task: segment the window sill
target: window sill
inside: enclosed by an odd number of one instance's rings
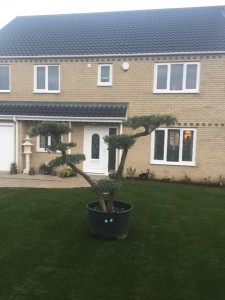
[[[196,166],[195,162],[174,162],[158,161],[154,161],[156,160],[150,162],[151,164],[160,165],[176,166]]]
[[[181,90],[177,91],[172,91],[174,90],[168,91],[158,90],[154,90],[153,93],[156,94],[198,94],[199,92],[199,90],[183,91],[179,91]]]
[[[50,151],[43,149],[38,149],[37,148],[36,153],[47,153],[49,154],[54,153],[52,154],[56,153],[54,154],[59,154],[62,152],[57,150],[58,151]]]
[[[43,153],[49,153],[47,150],[43,149],[37,149],[36,152]]]
[[[10,90],[0,90],[0,93],[10,93]]]
[[[38,91],[36,90],[32,93],[37,94],[60,94],[60,91]]]

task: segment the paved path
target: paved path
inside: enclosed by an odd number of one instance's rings
[[[19,187],[42,188],[68,188],[85,187],[89,187],[90,185],[79,175],[75,177],[66,178],[62,178],[57,176],[41,175],[34,175],[34,176],[23,174],[10,175],[8,172],[0,172],[0,187]],[[98,176],[91,176],[95,179],[99,179],[102,177]]]

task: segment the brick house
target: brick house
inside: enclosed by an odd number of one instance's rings
[[[172,178],[179,180],[188,177],[194,180],[202,180],[218,181],[220,176],[225,176],[225,47],[225,6],[209,7],[81,14],[17,17],[0,31],[0,170],[7,171],[14,160],[22,173],[25,166],[25,158],[22,145],[27,132],[37,122],[49,120],[68,122],[74,131],[65,139],[78,143],[75,151],[86,153],[86,160],[82,167],[88,173],[105,174],[117,167],[120,153],[109,151],[103,141],[103,136],[126,131],[122,123],[128,116],[158,113],[168,113],[177,117],[179,123],[172,128],[159,128],[151,136],[140,139],[128,154],[127,167],[137,168],[137,174],[149,168],[157,178]],[[49,137],[48,142],[43,136],[31,140],[32,144],[31,165],[37,169],[41,163],[50,161],[54,154],[48,154],[45,150],[46,143],[54,143],[54,137]]]

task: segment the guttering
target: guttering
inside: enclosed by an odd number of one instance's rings
[[[154,53],[136,53],[132,54],[128,53],[126,54],[122,53],[120,54],[105,54],[77,55],[43,55],[27,56],[29,55],[21,56],[0,56],[0,59],[33,59],[54,58],[95,58],[103,57],[101,58],[108,57],[134,57],[155,56],[163,56],[184,55],[207,55],[214,54],[212,55],[221,54],[225,54],[225,50],[223,51],[203,51],[183,52],[174,52]]]
[[[79,122],[83,123],[86,122],[91,123],[89,122],[98,123],[121,123],[127,118],[123,117],[120,118],[108,117],[101,118],[97,117],[90,117],[92,118],[84,117],[71,117],[51,116],[16,116],[16,119],[19,121],[25,121],[23,120],[32,121],[55,121],[74,122]],[[15,118],[15,116],[13,115],[0,115],[0,120],[11,120]]]

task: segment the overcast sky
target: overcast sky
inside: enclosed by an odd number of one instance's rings
[[[17,16],[34,15],[59,14],[93,12],[113,11],[130,10],[151,9],[160,8],[164,8],[200,6],[225,5],[225,0],[156,0],[96,0],[5,0],[2,4],[0,10],[0,29]]]

